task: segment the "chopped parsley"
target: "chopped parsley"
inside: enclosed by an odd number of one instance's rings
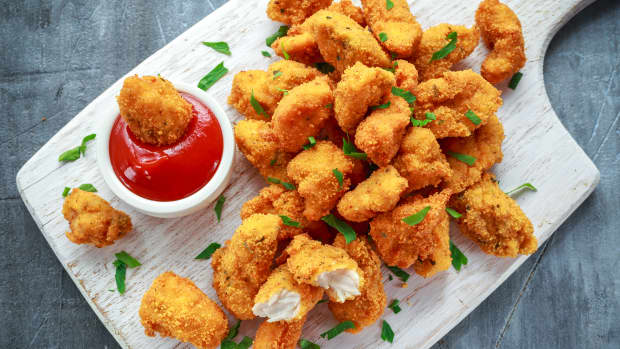
[[[141,266],[141,264],[138,260],[131,256],[126,252],[125,251],[121,251],[121,252],[115,254],[116,258],[120,261],[126,264],[129,268],[133,268],[139,266]]]
[[[336,69],[332,65],[326,62],[318,62],[320,63],[315,63],[315,68],[317,68],[320,72],[324,74],[328,74],[334,71]]]
[[[373,110],[382,109],[387,109],[391,104],[391,102],[389,101],[387,102],[379,105],[373,106],[369,109]]]
[[[406,90],[393,86],[391,90],[392,95],[401,97],[406,100],[407,104],[412,104],[416,101],[416,97],[410,92]]]
[[[320,346],[312,342],[305,339],[300,339],[298,344],[301,349],[320,349]]]
[[[281,71],[277,70],[273,72],[273,80],[275,80],[275,79],[283,74]]]
[[[126,275],[126,271],[128,267],[131,268],[136,267],[141,265],[137,260],[124,251],[121,252],[114,255],[118,258],[113,262],[116,270],[115,275],[115,279],[118,290],[120,294],[124,294],[126,287],[125,283]]]
[[[258,115],[261,115],[268,119],[270,118],[265,111],[262,106],[255,98],[252,89],[251,95],[250,102],[253,108]],[[274,77],[275,79],[275,74]]]
[[[307,150],[315,146],[316,145],[316,141],[315,137],[310,136],[309,138],[308,136],[309,143],[303,146],[303,149],[306,150]]]
[[[386,0],[386,8],[387,10],[391,10],[393,8],[394,4],[392,0]]]
[[[379,38],[381,42],[384,42],[388,40],[388,37],[386,33],[382,32],[378,34]]]
[[[230,340],[234,339],[237,335],[241,324],[241,320],[238,320],[234,326],[230,328],[229,332],[226,338],[226,339]]]
[[[356,147],[345,138],[343,136],[343,151],[345,155],[353,158],[360,159],[365,159],[367,158],[367,154],[359,151]]]
[[[381,339],[390,343],[393,343],[394,335],[394,333],[389,324],[388,324],[386,320],[383,320],[382,327],[381,335]]]
[[[514,189],[507,192],[505,193],[508,195],[514,194],[515,193],[524,189],[530,190],[536,192],[537,192],[537,188],[532,185],[532,184],[528,182],[529,183],[525,183]]]
[[[521,79],[522,79],[523,73],[519,72],[516,72],[512,77],[508,85],[508,87],[514,90],[515,90]]]
[[[453,267],[458,271],[460,271],[462,265],[467,265],[468,261],[467,257],[463,254],[457,246],[451,241],[450,242],[450,247],[452,262]]]
[[[280,215],[280,217],[284,225],[299,228],[301,228],[301,224],[298,222],[293,220],[287,216],[285,215]]]
[[[393,280],[392,274],[389,274],[388,276],[388,280],[391,281]]]
[[[419,211],[409,216],[402,219],[402,221],[411,226],[415,226],[416,225],[423,221],[428,212],[431,208],[430,206],[425,207]]]
[[[228,73],[228,69],[224,66],[224,62],[221,62],[200,80],[197,87],[205,91],[206,91],[225,75]]]
[[[290,60],[290,57],[287,51],[286,50],[284,43],[285,42],[281,42],[281,48],[283,55],[284,59],[286,60]]]
[[[278,30],[273,34],[267,38],[266,39],[266,44],[269,48],[278,38],[286,36],[289,29],[289,27],[287,26],[280,26]]]
[[[345,238],[347,244],[355,240],[356,238],[356,233],[354,229],[345,222],[340,220],[332,214],[323,217],[320,219],[333,228],[339,231]]]
[[[261,51],[261,54],[265,57],[270,58],[273,56],[267,51],[263,51],[265,50]]]
[[[333,328],[319,335],[323,338],[327,338],[329,340],[337,336],[346,330],[355,328],[354,322],[350,321],[344,321],[339,324]]]
[[[400,312],[402,310],[399,305],[400,303],[398,299],[394,299],[390,304],[388,307],[389,308],[396,314]]]
[[[267,177],[267,181],[271,183],[278,184],[280,184],[289,190],[294,190],[296,189],[294,185],[290,183],[282,181],[279,179],[271,177]]]
[[[65,187],[62,194],[63,197],[67,197],[71,190],[71,188],[69,187]]]
[[[202,42],[205,46],[209,47],[220,53],[231,56],[231,50],[230,52],[229,45],[225,42]]]
[[[80,146],[70,149],[64,152],[59,156],[58,161],[61,162],[71,162],[77,160],[81,156],[85,154],[86,146],[87,142],[93,140],[96,136],[96,134],[91,134],[84,137]]]
[[[448,214],[454,218],[457,219],[463,216],[461,214],[457,211],[451,208],[447,207],[445,209]]]
[[[328,300],[326,299],[322,299],[320,300],[315,304],[319,304],[328,302]]]
[[[456,159],[469,165],[469,166],[473,166],[476,160],[476,158],[472,156],[456,152],[449,151],[445,152],[450,156]]]
[[[290,92],[288,90],[279,88],[280,87],[276,87],[277,90],[283,93],[284,97],[285,96]]]
[[[214,252],[222,246],[218,243],[213,243],[209,244],[207,248],[206,248],[198,255],[194,258],[199,260],[204,259],[210,259]]]
[[[478,125],[481,123],[481,119],[471,110],[468,110],[465,114],[465,115],[474,125]]]
[[[220,195],[220,196],[217,200],[216,205],[215,203],[214,209],[218,222],[219,223],[221,219],[222,209],[226,199],[224,195]]]
[[[412,116],[411,118],[411,122],[414,127],[423,127],[427,125],[431,122],[435,120],[436,120],[436,116],[434,113],[430,112],[426,112],[425,115],[426,119],[424,120],[420,120],[416,119]]]
[[[273,166],[276,165],[277,161],[277,157],[276,159],[275,157],[270,161],[269,166]]]
[[[333,104],[331,103],[328,104],[327,105],[326,103],[325,108],[329,109],[333,108]]]
[[[221,344],[220,348],[223,349],[248,349],[252,345],[253,341],[250,337],[245,336],[241,341],[241,342],[237,344],[233,340],[229,339],[224,339]]]
[[[339,183],[339,187],[342,188],[343,186],[343,173],[341,172],[336,168],[335,167],[332,171],[335,176],[337,179]]]
[[[396,266],[387,266],[387,267],[393,274],[404,282],[405,282],[410,278],[410,274],[400,268]]]
[[[97,189],[91,184],[81,184],[78,188],[84,191],[91,192],[97,192]]]
[[[457,34],[456,32],[452,32],[447,35],[447,39],[451,40],[448,44],[441,49],[433,53],[430,62],[444,58],[449,54],[456,48],[457,38]]]

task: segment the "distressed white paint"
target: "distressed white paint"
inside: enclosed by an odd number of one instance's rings
[[[189,277],[213,299],[217,298],[211,286],[211,268],[209,262],[192,259],[211,242],[225,242],[240,223],[239,212],[242,203],[256,194],[264,183],[241,155],[236,158],[231,184],[225,193],[227,199],[221,223],[217,223],[211,207],[202,212],[180,219],[165,220],[145,216],[133,211],[114,198],[98,173],[93,148],[81,159],[73,163],[61,164],[56,161],[59,153],[78,144],[82,137],[94,129],[99,106],[110,102],[119,89],[121,79],[90,104],[60,131],[24,165],[17,177],[19,192],[42,232],[61,262],[97,315],[124,348],[166,348],[187,346],[172,339],[151,338],[144,335],[138,314],[141,297],[156,276],[167,270]],[[593,0],[552,0],[520,1],[507,1],[520,17],[525,31],[528,62],[523,70],[524,76],[516,92],[502,86],[504,103],[498,114],[505,126],[504,161],[494,169],[506,190],[527,181],[534,183],[539,189],[538,193],[525,193],[516,198],[534,224],[541,245],[591,192],[599,181],[599,172],[563,127],[550,106],[543,83],[543,61],[546,48],[553,35],[563,24]],[[335,324],[324,303],[312,311],[302,335],[325,348],[427,348],[437,341],[477,306],[525,261],[526,257],[501,259],[485,255],[472,243],[453,230],[452,238],[469,258],[469,263],[459,274],[452,269],[429,279],[413,276],[407,288],[400,288],[398,281],[385,282],[389,299],[399,298],[404,310],[397,315],[388,310],[384,316],[397,334],[392,346],[380,340],[380,321],[356,335],[344,334],[328,342],[318,335]],[[234,74],[245,69],[264,69],[272,61],[263,57],[264,39],[276,30],[278,25],[264,15],[266,0],[256,2],[232,0],[200,22],[135,68],[129,74],[156,74],[193,84],[222,60],[231,72],[209,90],[224,105]],[[69,226],[60,213],[62,203],[61,192],[65,186],[75,186],[86,182],[93,183],[103,197],[132,216],[136,230],[113,246],[99,249],[71,244],[64,235]],[[418,0],[411,7],[424,28],[443,22],[472,25],[478,1]],[[107,290],[114,289],[114,253],[125,249],[144,264],[127,272],[127,292],[123,296]],[[220,55],[200,44],[203,40],[229,42],[233,57]],[[478,70],[487,50],[482,45],[458,68],[469,67]],[[253,336],[259,321],[245,321],[240,334]],[[236,122],[241,116],[228,107],[229,118]]]

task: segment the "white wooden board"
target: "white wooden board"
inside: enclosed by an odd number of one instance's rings
[[[94,131],[99,107],[120,91],[121,79],[90,104],[62,129],[26,163],[17,175],[18,189],[31,214],[60,261],[100,319],[124,348],[183,348],[187,346],[171,339],[145,337],[138,314],[141,297],[156,276],[168,269],[190,278],[213,299],[218,300],[211,286],[212,275],[209,261],[197,261],[192,258],[211,242],[225,242],[240,223],[239,213],[241,205],[256,194],[265,183],[244,158],[238,153],[231,184],[225,193],[227,199],[221,223],[217,224],[212,207],[186,218],[165,220],[145,216],[132,210],[115,198],[98,173],[93,144],[83,159],[65,165],[57,162],[58,153],[78,144],[83,136]],[[504,103],[498,114],[505,127],[504,161],[493,169],[506,190],[527,181],[534,183],[540,191],[519,196],[518,201],[535,226],[535,233],[541,245],[594,189],[599,180],[599,172],[561,124],[548,101],[543,80],[543,59],[548,44],[554,33],[571,17],[589,4],[593,0],[546,0],[528,1],[506,0],[521,19],[524,29],[528,60],[523,72],[524,78],[515,92],[502,86]],[[385,271],[387,297],[401,299],[403,311],[397,315],[387,310],[384,316],[397,334],[393,346],[380,340],[380,321],[357,335],[344,334],[328,342],[318,335],[335,324],[325,304],[319,305],[310,315],[302,336],[327,348],[427,348],[437,341],[476,307],[525,261],[526,257],[502,259],[486,255],[456,231],[452,231],[452,238],[469,258],[469,264],[458,274],[453,268],[430,279],[412,276],[408,288],[401,288],[397,280],[389,282]],[[234,73],[248,69],[262,69],[278,58],[266,59],[259,52],[265,49],[264,40],[279,26],[265,16],[266,1],[231,0],[142,63],[128,74],[160,74],[171,79],[194,83],[223,59],[231,72],[208,91],[225,106]],[[100,249],[70,243],[64,234],[69,224],[61,217],[62,191],[65,186],[75,186],[86,182],[95,184],[103,198],[131,215],[136,230],[112,246]],[[479,0],[409,0],[414,13],[424,28],[444,22],[472,25]],[[142,262],[144,266],[127,271],[127,291],[123,296],[107,290],[115,288],[113,261],[115,252],[126,250]],[[229,42],[233,57],[220,55],[200,44],[204,40]],[[481,45],[461,66],[478,70],[487,50]],[[253,337],[259,320],[243,322],[241,334]],[[232,121],[237,121],[242,117],[231,108],[226,108]]]

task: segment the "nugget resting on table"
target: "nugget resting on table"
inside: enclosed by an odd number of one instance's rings
[[[496,163],[501,162],[503,157],[501,147],[504,137],[503,127],[496,115],[493,115],[485,125],[476,130],[472,136],[465,138],[448,138],[441,140],[441,146],[443,151],[447,154],[453,153],[464,154],[476,158],[473,166],[459,160],[453,156],[448,155],[447,160],[452,170],[452,174],[444,179],[443,187],[451,189],[453,193],[459,193],[480,180],[482,174]]]
[[[176,142],[183,136],[193,116],[193,110],[191,104],[184,99],[170,82],[160,77],[148,76],[140,77],[136,75],[128,77],[124,81],[123,86],[117,99],[121,115],[133,134],[144,143],[156,145],[168,145]]]
[[[385,0],[362,0],[365,18],[376,38],[380,41],[387,51],[395,53],[400,57],[409,57],[414,53],[418,45],[422,35],[422,28],[413,15],[406,0],[392,0],[393,7],[388,10]],[[381,38],[383,32],[385,40]]]
[[[302,329],[306,319],[305,317],[300,320],[289,322],[284,321],[272,322],[265,321],[260,324],[257,331],[253,345],[253,349],[295,349],[302,333]]]
[[[484,125],[488,120],[498,109],[502,105],[501,92],[475,72],[468,70],[455,72],[445,72],[441,78],[428,80],[419,84],[415,92],[416,97],[415,118],[419,120],[426,120],[426,113],[434,113],[437,119],[429,124],[428,128],[435,134],[436,138],[455,137],[466,137],[471,135],[474,130]],[[471,119],[467,116],[470,111],[475,114]]]
[[[267,9],[267,15],[270,19],[284,23],[289,25],[302,23],[307,18],[319,10],[327,7],[331,4],[332,0],[270,0]]]
[[[519,254],[528,255],[534,253],[537,248],[537,238],[533,235],[534,229],[532,224],[516,202],[499,188],[498,182],[492,174],[485,173],[481,180],[460,194],[454,195],[449,204],[463,215],[456,221],[462,233],[467,236],[479,246],[485,252],[500,257],[515,257]]]
[[[358,62],[345,71],[335,90],[335,96],[334,105],[335,117],[340,127],[346,132],[353,132],[359,123],[365,116],[369,108],[381,104],[391,94],[391,88],[395,83],[395,79],[393,74],[380,68],[372,68]]]
[[[114,209],[108,202],[97,195],[93,193],[74,188],[70,194],[65,199],[62,209],[62,213],[64,217],[69,223],[71,231],[65,233],[67,238],[74,243],[79,244],[92,244],[98,247],[102,247],[113,244],[117,240],[132,230],[132,223],[130,217],[122,211]]]
[[[345,156],[342,150],[329,141],[318,141],[315,146],[300,153],[291,160],[287,168],[287,174],[297,185],[298,192],[305,200],[304,216],[311,221],[316,221],[329,213],[331,209],[335,207],[338,201],[349,188],[351,182],[350,177],[354,169],[354,162]],[[333,170],[339,171],[344,177],[341,185]]]
[[[382,280],[381,268],[381,261],[368,242],[365,237],[359,237],[347,245],[343,235],[339,234],[334,242],[334,246],[344,249],[358,264],[363,273],[365,281],[364,285],[361,289],[361,295],[354,299],[343,302],[345,303],[329,302],[328,307],[336,319],[341,322],[346,321],[353,321],[355,328],[346,330],[349,332],[354,333],[360,332],[363,328],[372,324],[382,315],[386,306],[386,297]]]
[[[419,46],[411,60],[414,64],[419,73],[421,82],[430,79],[441,77],[443,73],[449,71],[453,65],[469,56],[474,50],[478,46],[480,35],[479,31],[477,27],[467,28],[463,26],[443,23],[428,29],[423,33]],[[447,37],[452,32],[457,32],[457,39],[455,49],[443,58],[431,61],[433,54],[446,46],[452,40]]]
[[[429,129],[420,127],[413,127],[408,130],[406,135],[403,140],[398,153],[393,162],[393,166],[397,169],[401,176],[407,179],[408,183],[409,191],[417,190],[429,186],[438,186],[443,179],[449,177],[452,173],[450,166],[435,137]]]
[[[401,194],[407,190],[407,180],[399,175],[398,171],[392,166],[388,166],[374,171],[369,178],[362,182],[353,190],[346,193],[340,201],[337,206],[339,214],[348,221],[359,222],[367,221],[382,212],[386,212],[392,210],[400,200]]]
[[[355,135],[355,144],[361,151],[365,152],[370,160],[381,167],[387,166],[398,151],[406,131],[406,127],[410,124],[410,116],[411,112],[408,104],[403,98],[391,95],[388,101],[391,104],[386,108],[380,108],[372,111],[368,117],[361,121],[357,127]]]
[[[267,279],[271,273],[270,269],[277,249],[277,239],[282,226],[281,218],[276,215],[268,214],[255,214],[245,219],[224,247],[220,248],[213,254],[211,263],[213,270],[213,286],[224,307],[230,311],[237,319],[248,320],[255,317],[252,311],[254,299],[260,287]]]
[[[483,63],[481,69],[481,74],[485,79],[494,84],[498,83],[510,77],[525,65],[526,60],[523,34],[521,24],[515,13],[507,6],[497,0],[484,0],[480,4],[476,14],[476,23],[480,28],[483,40],[491,51]]]
[[[357,263],[343,249],[329,245],[323,245],[320,241],[311,240],[308,235],[302,234],[295,237],[284,252],[288,254],[287,265],[297,282],[320,287],[325,289],[331,301],[343,303],[342,302],[360,295],[365,282],[363,274]]]
[[[309,137],[313,137],[317,136],[331,114],[332,110],[326,106],[333,103],[333,94],[327,77],[321,77],[300,85],[287,92],[278,105],[274,113],[272,121],[272,128],[274,133],[278,139],[280,148],[288,152],[296,152],[301,150],[308,141]]]
[[[165,272],[157,277],[142,298],[139,313],[142,325],[144,326],[146,335],[153,337],[157,331],[162,337],[173,337],[183,342],[188,342],[199,348],[209,349],[218,347],[227,334],[228,330],[228,320],[221,308],[196,286],[191,280],[178,276],[172,272]]]
[[[449,190],[444,191],[425,197],[417,195],[406,198],[392,211],[380,214],[370,222],[370,234],[377,247],[378,252],[382,259],[387,265],[406,268],[412,265],[421,276],[427,277],[438,271],[448,269],[451,261],[449,245],[444,245],[443,241],[449,241],[449,218],[445,210],[447,202],[451,194]],[[422,221],[414,225],[410,225],[402,220],[428,208],[429,208]],[[431,264],[434,268],[431,273],[425,271],[425,264]]]
[[[418,84],[418,72],[415,66],[411,63],[405,60],[395,60],[395,72],[396,86],[413,94]]]
[[[287,265],[283,264],[274,270],[266,281],[261,287],[255,298],[255,302],[252,309],[254,314],[261,317],[268,317],[268,322],[287,321],[298,321],[305,317],[307,313],[311,310],[322,297],[324,292],[322,288],[303,283],[298,283],[290,272]]]

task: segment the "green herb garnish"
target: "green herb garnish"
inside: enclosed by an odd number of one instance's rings
[[[400,303],[398,299],[394,299],[390,304],[388,307],[389,308],[396,314],[400,312],[402,310],[399,305]]]
[[[214,207],[214,211],[215,211],[218,222],[220,222],[221,218],[222,209],[226,199],[224,196],[225,195],[220,195]]]
[[[388,37],[386,33],[382,32],[378,34],[379,38],[381,42],[384,42],[388,40]]]
[[[356,233],[354,229],[345,222],[338,219],[332,214],[323,217],[320,219],[333,228],[339,231],[345,238],[347,244],[355,240],[356,238]]]
[[[252,345],[253,341],[250,337],[245,336],[241,341],[241,342],[237,344],[233,340],[229,339],[224,339],[221,344],[220,348],[223,349],[247,349]]]
[[[82,141],[81,145],[66,151],[61,154],[58,159],[59,162],[69,162],[74,161],[80,158],[80,156],[85,154],[86,147],[86,143],[96,138],[96,134],[91,134],[84,137]]]
[[[445,209],[448,214],[454,218],[457,219],[463,216],[461,214],[457,211],[451,208],[448,207]]]
[[[386,8],[387,10],[391,10],[393,8],[394,4],[392,0],[386,0]]]
[[[425,115],[426,119],[425,120],[421,120],[415,119],[412,115],[411,118],[411,122],[414,127],[424,127],[434,120],[436,120],[436,116],[434,113],[430,112],[426,112]]]
[[[457,246],[451,241],[450,242],[450,247],[452,262],[453,267],[458,271],[460,271],[462,265],[467,265],[468,261],[467,257],[463,254]]]
[[[71,188],[69,187],[65,187],[62,194],[63,197],[67,197],[71,190]]]
[[[327,105],[326,103],[325,108],[329,109],[333,108],[333,104],[331,103],[328,104]]]
[[[222,246],[218,243],[214,242],[214,243],[209,244],[207,248],[206,248],[198,255],[194,258],[200,260],[207,259],[211,258],[212,254],[218,249]]]
[[[320,72],[324,74],[328,74],[334,71],[336,69],[332,65],[326,62],[318,62],[320,63],[315,63],[315,68],[317,68]]]
[[[392,95],[401,97],[406,100],[407,104],[412,104],[416,101],[416,97],[410,92],[406,90],[393,86],[391,90]]]
[[[478,125],[482,122],[480,118],[471,110],[468,110],[465,114],[465,115],[474,125]]]
[[[271,177],[267,177],[267,181],[276,184],[280,184],[289,190],[294,190],[296,189],[294,185],[293,184],[282,181],[276,178]]]
[[[326,299],[322,299],[320,300],[315,304],[319,304],[328,302],[328,300]]]
[[[323,338],[327,338],[329,340],[337,336],[346,330],[355,328],[354,322],[350,321],[344,321],[339,324],[333,328],[319,335]]]
[[[266,39],[266,44],[269,48],[278,38],[286,36],[289,29],[289,27],[287,26],[280,26],[278,30],[273,34],[267,38]]]
[[[320,346],[310,341],[304,339],[300,339],[298,344],[301,349],[320,349]]]
[[[523,74],[520,72],[516,72],[512,77],[508,85],[508,87],[514,90],[515,90],[517,86],[522,78]]]
[[[252,89],[251,95],[250,102],[253,108],[258,115],[261,115],[268,119],[270,118],[265,111],[262,106],[255,98]],[[275,74],[274,77],[275,79]]]
[[[283,74],[281,71],[277,70],[273,72],[273,80],[275,80],[275,79]]]
[[[365,159],[367,158],[367,154],[359,151],[353,144],[353,143],[348,142],[346,138],[343,137],[343,151],[345,155],[353,158],[360,159]]]
[[[139,266],[141,266],[141,263],[136,259],[131,256],[126,252],[125,251],[121,251],[121,252],[115,254],[116,258],[120,261],[127,265],[129,268],[133,268]]]
[[[209,47],[220,53],[231,56],[231,53],[229,47],[229,45],[225,42],[202,42],[205,46]]]
[[[290,60],[290,57],[287,51],[286,50],[284,43],[285,42],[281,42],[281,48],[283,55],[284,59],[286,60]]]
[[[537,188],[532,185],[532,184],[528,182],[529,183],[525,183],[514,189],[507,192],[505,193],[508,195],[510,195],[521,190],[526,189],[536,192],[537,192]]]
[[[339,187],[342,188],[343,186],[343,179],[344,181],[343,173],[341,172],[336,168],[332,170],[333,173],[337,179],[339,183]]]
[[[261,54],[265,57],[270,58],[273,56],[267,51],[263,51],[265,50],[261,51]]]
[[[234,326],[230,328],[228,335],[227,335],[226,339],[231,340],[233,340],[237,335],[241,324],[241,320],[238,320]]]
[[[387,266],[387,267],[393,274],[404,282],[405,282],[410,278],[410,274],[400,268],[396,266]]]
[[[81,184],[78,188],[84,191],[91,192],[97,192],[97,189],[91,184]]]
[[[411,226],[414,226],[418,224],[424,220],[424,219],[431,207],[427,206],[422,209],[416,213],[402,219],[402,221]]]
[[[212,86],[228,72],[228,69],[224,66],[224,62],[221,62],[199,81],[198,86],[202,90],[206,91]]]
[[[316,145],[316,141],[315,137],[310,136],[309,138],[308,136],[309,144],[304,145],[303,148],[305,150],[307,150],[315,146]]]
[[[394,335],[394,333],[390,326],[387,322],[386,320],[383,320],[382,326],[381,339],[390,343],[393,343]]]
[[[116,267],[115,278],[117,289],[121,295],[125,292],[125,285],[126,273],[127,265],[121,261],[119,260],[115,260],[112,264]]]
[[[387,102],[379,105],[373,106],[369,109],[373,110],[382,109],[387,109],[391,104],[391,102],[389,101]]]
[[[301,224],[298,222],[293,220],[287,216],[285,215],[280,215],[280,217],[284,225],[299,228],[301,228]]]
[[[472,156],[455,152],[449,151],[445,152],[450,156],[456,159],[469,165],[469,166],[473,166],[476,160],[476,158]]]
[[[284,97],[285,96],[290,92],[288,90],[279,88],[280,87],[276,87],[277,90],[283,93]]]
[[[435,52],[432,56],[430,62],[444,58],[449,54],[456,48],[457,38],[457,34],[456,32],[452,32],[447,35],[447,39],[451,40],[448,44],[441,49]]]

